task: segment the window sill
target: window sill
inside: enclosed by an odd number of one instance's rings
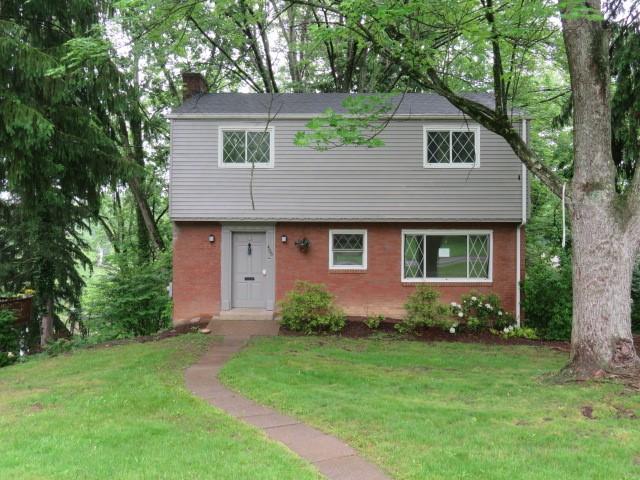
[[[328,272],[330,274],[363,274],[367,273],[367,269],[360,269],[355,268],[351,269],[329,269]]]
[[[236,164],[219,163],[218,167],[221,169],[252,169],[252,163],[234,163]],[[272,163],[267,164],[259,163],[254,164],[255,169],[269,169],[274,168],[275,165]]]
[[[480,280],[476,281],[472,280],[463,281],[465,280],[457,281],[434,281],[430,280],[414,281],[401,280],[402,287],[403,286],[409,287],[419,285],[426,285],[442,287],[446,286],[451,287],[456,287],[461,286],[465,287],[470,286],[493,286],[493,280]]]
[[[427,169],[431,168],[436,169],[470,169],[479,168],[480,165],[478,163],[468,164],[443,163],[440,164],[438,163],[426,163],[422,166]]]

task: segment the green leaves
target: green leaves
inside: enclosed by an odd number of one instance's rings
[[[384,142],[377,136],[381,133],[393,112],[394,104],[394,94],[371,94],[373,95],[347,97],[342,105],[348,113],[340,114],[330,109],[326,110],[323,115],[310,120],[306,125],[307,131],[296,132],[294,143],[302,147],[311,147],[321,150],[347,145],[365,146],[370,148],[382,146]]]

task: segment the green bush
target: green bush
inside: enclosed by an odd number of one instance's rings
[[[15,323],[16,319],[15,311],[8,309],[0,309],[0,367],[2,367],[13,364],[19,358],[20,342],[20,332]]]
[[[323,332],[336,333],[341,331],[345,326],[346,318],[343,312],[335,306],[333,296],[327,289],[325,285],[299,281],[295,285],[293,290],[287,293],[286,297],[280,304],[282,319],[281,324],[290,330],[302,332],[309,334]]]
[[[46,353],[50,356],[56,356],[65,353],[69,352],[76,346],[76,342],[73,340],[64,338],[60,338],[55,340],[48,343],[45,348]]]
[[[490,329],[491,333],[501,336],[505,338],[522,338],[535,340],[539,338],[537,331],[533,328],[529,327],[525,327],[517,328],[519,327],[509,326],[511,327],[506,327],[502,330]]]
[[[394,326],[400,333],[409,333],[421,328],[430,327],[439,327],[445,329],[449,329],[456,324],[451,316],[450,307],[439,302],[439,293],[432,288],[426,285],[418,285],[414,293],[409,296],[405,304],[406,316],[401,322]]]
[[[373,330],[375,330],[379,328],[381,323],[385,320],[385,319],[384,315],[379,314],[381,315],[370,315],[364,320],[364,324],[369,328]]]
[[[525,319],[526,325],[535,328],[543,339],[564,340],[571,338],[572,309],[572,275],[570,258],[564,254],[559,255],[560,264],[555,267],[548,254],[536,254],[527,259],[527,268],[525,280],[522,287],[523,296],[522,305],[525,312]]]
[[[451,306],[454,318],[466,328],[471,331],[478,331],[485,328],[491,328],[500,330],[515,324],[515,320],[513,316],[502,308],[500,296],[493,294],[483,294],[476,292],[472,292],[462,296],[461,304],[452,301]]]
[[[141,265],[133,260],[129,262],[122,260],[97,282],[88,298],[85,323],[90,335],[98,336],[105,340],[152,334],[169,326],[171,319],[171,300],[166,289],[171,279],[170,256],[166,253],[155,261]]]

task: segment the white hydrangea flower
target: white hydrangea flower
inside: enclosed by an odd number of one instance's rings
[[[502,311],[498,311],[498,315],[501,316],[503,315],[503,312]]]
[[[458,315],[458,317],[463,318],[464,315],[463,312],[459,312]]]
[[[7,352],[8,359],[9,358],[14,358],[14,356],[15,356],[13,352]]]
[[[504,327],[503,331],[504,333],[508,333],[509,331],[508,327]]]
[[[552,266],[552,267],[556,268],[560,267],[561,262],[560,257],[556,255],[550,258],[550,262]]]
[[[477,299],[477,297],[473,296],[471,298],[472,301],[476,301]]]
[[[449,330],[449,331],[451,334],[455,334],[456,330],[455,327],[452,326]]]
[[[485,306],[487,309],[492,310],[492,306],[488,303],[486,303]]]

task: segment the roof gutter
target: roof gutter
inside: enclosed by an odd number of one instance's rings
[[[316,118],[325,112],[318,112],[316,113],[275,113],[270,115],[265,113],[250,113],[245,114],[233,113],[170,113],[165,116],[169,119],[214,119],[263,120],[285,119],[288,120],[307,120]],[[438,115],[416,114],[396,114],[390,115],[381,115],[382,118],[428,120],[470,120],[469,116],[460,114],[451,114],[447,115],[443,114]],[[514,114],[511,118],[515,120],[520,119],[525,120],[531,118],[520,114]],[[358,118],[358,115],[350,114],[341,114],[345,117],[350,118]]]

